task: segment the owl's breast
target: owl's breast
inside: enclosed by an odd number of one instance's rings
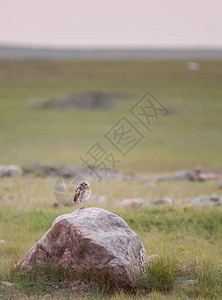
[[[89,198],[91,194],[91,190],[88,188],[84,189],[84,190],[82,195],[83,199],[88,199]]]

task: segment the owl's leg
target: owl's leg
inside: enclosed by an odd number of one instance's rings
[[[80,200],[81,208],[82,209],[83,208],[82,204],[82,200]]]

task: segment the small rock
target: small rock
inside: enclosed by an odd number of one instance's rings
[[[120,207],[133,208],[143,207],[145,205],[145,201],[143,199],[139,198],[134,198],[136,199],[126,199],[119,203],[119,205]]]
[[[142,181],[142,178],[137,176],[134,174],[130,174],[120,173],[114,170],[108,170],[104,177],[104,168],[96,169],[96,172],[88,172],[91,171],[87,168],[83,168],[70,165],[52,165],[36,164],[33,164],[23,167],[23,173],[27,175],[32,175],[41,177],[45,178],[46,177],[56,177],[55,187],[54,192],[57,192],[56,184],[61,184],[58,187],[58,193],[63,189],[63,184],[65,188],[63,193],[65,193],[71,184],[76,184],[83,180],[92,181],[98,181],[98,176],[102,178],[103,181],[126,181],[135,182]],[[64,180],[65,186],[63,183]]]
[[[197,174],[196,178],[200,181],[203,181],[201,182],[208,180],[207,176],[203,173],[198,173],[200,174]]]
[[[221,204],[221,199],[217,195],[214,195],[210,196],[205,196],[197,197],[191,200],[191,202],[193,206],[204,207],[211,207],[216,206]]]
[[[189,71],[197,71],[201,68],[200,67],[199,63],[195,62],[190,61],[192,62],[187,62],[187,65],[186,66]]]
[[[196,177],[192,171],[186,170],[180,170],[182,171],[178,171],[176,174],[176,178],[179,180],[187,180],[191,181],[195,180],[195,176]]]
[[[1,283],[6,286],[9,287],[13,286],[14,284],[14,283],[3,281]]]
[[[212,195],[210,198],[210,202],[217,203],[219,204],[220,200],[220,198],[216,195]]]
[[[16,165],[0,165],[0,177],[17,177],[22,175],[22,170],[20,166]]]
[[[173,203],[171,199],[169,198],[159,198],[161,199],[157,199],[153,202],[154,204],[155,205],[172,205]]]
[[[0,240],[0,244],[6,244],[6,241],[2,239]]]
[[[137,234],[131,230],[125,221],[118,216],[106,210],[99,208],[92,207],[74,210],[72,213],[60,216],[55,219],[51,227],[44,235],[25,255],[17,264],[14,268],[28,269],[32,269],[34,265],[41,263],[53,261],[58,264],[63,268],[82,270],[90,272],[93,270],[99,274],[106,272],[109,276],[111,280],[120,284],[128,284],[135,283],[137,276],[142,274],[145,270],[147,263],[147,256],[144,248]]]
[[[202,181],[212,180],[216,180],[220,179],[220,175],[215,173],[202,173],[200,174],[199,174],[198,178],[201,179],[202,179]]]

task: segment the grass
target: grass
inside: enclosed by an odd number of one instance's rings
[[[147,269],[144,275],[139,278],[137,282],[138,290],[141,290],[149,293],[153,291],[166,292],[172,291],[174,285],[178,275],[179,271],[175,261],[172,261],[172,257],[171,259],[165,259],[161,258],[161,259],[155,261],[151,263],[151,264]]]
[[[222,220],[220,207],[210,208],[196,208],[187,206],[187,189],[193,189],[193,194],[197,194],[204,190],[210,193],[215,191],[214,183],[204,184],[200,182],[191,182],[161,183],[154,189],[145,187],[140,183],[135,183],[133,189],[131,183],[125,182],[103,183],[92,183],[93,194],[107,194],[107,202],[102,206],[112,211],[124,218],[131,228],[137,232],[143,243],[148,255],[156,254],[160,255],[160,260],[153,261],[143,277],[138,278],[136,286],[126,288],[116,287],[111,289],[106,277],[99,278],[93,274],[83,274],[77,272],[65,273],[52,265],[38,266],[35,270],[18,273],[13,271],[13,266],[39,239],[50,227],[54,219],[59,215],[70,212],[72,208],[63,207],[53,208],[54,199],[52,191],[53,179],[28,178],[14,178],[1,180],[1,208],[0,212],[1,238],[7,242],[0,245],[0,281],[8,281],[14,284],[10,288],[1,283],[0,294],[3,298],[29,297],[41,297],[49,295],[56,299],[71,298],[75,296],[102,299],[110,298],[117,299],[133,298],[142,299],[148,296],[152,299],[159,299],[163,296],[167,299],[190,298],[219,299],[221,294],[222,238]],[[149,195],[151,201],[158,195],[165,194],[169,190],[174,201],[173,207],[159,207],[149,206],[143,209],[129,210],[124,211],[117,206],[119,199],[131,195],[144,198],[145,194]],[[99,206],[96,203],[91,205]]]
[[[141,231],[145,231],[149,232],[155,228],[159,231],[163,232],[167,234],[171,233],[176,235],[180,234],[180,235],[189,233],[195,235],[199,235],[205,239],[216,240],[222,238],[222,217],[221,210],[215,209],[210,210],[206,209],[185,208],[179,209],[175,208],[162,209],[142,210],[137,212],[133,211],[122,213],[120,215],[129,225],[137,230]]]
[[[172,173],[181,169],[191,169],[197,164],[203,164],[208,170],[221,171],[221,115],[222,109],[221,96],[222,61],[198,61],[201,70],[194,72],[186,70],[186,61],[87,61],[0,61],[0,127],[1,145],[0,150],[1,164],[18,164],[22,166],[32,163],[81,165],[81,158],[98,139],[120,162],[116,167],[119,171],[135,173],[148,179],[157,174]],[[158,254],[161,258],[152,262],[142,277],[138,278],[136,286],[112,289],[105,275],[99,279],[96,274],[83,274],[82,271],[66,272],[53,265],[42,265],[31,271],[15,272],[13,266],[41,237],[50,227],[54,219],[59,215],[71,212],[72,208],[60,206],[55,208],[53,190],[55,179],[37,177],[33,176],[0,179],[0,240],[5,240],[0,245],[0,299],[76,299],[153,299],[220,299],[222,294],[222,227],[221,206],[213,208],[200,208],[190,207],[191,199],[200,196],[216,194],[221,197],[222,191],[218,189],[216,181],[202,182],[153,182],[153,186],[148,187],[141,182],[91,182],[93,195],[106,196],[106,202],[101,204],[94,202],[85,206],[99,206],[114,212],[124,218],[132,229],[137,232],[143,243],[148,255]],[[121,102],[111,110],[95,111],[42,109],[33,104],[39,104],[48,99],[91,90],[115,91],[129,95],[127,99]],[[146,137],[123,158],[104,138],[104,134],[123,116],[127,117]],[[152,132],[149,132],[130,115],[129,109],[148,89],[169,109],[170,114],[152,122]],[[123,210],[118,205],[122,199],[140,197],[146,201],[145,209]],[[152,204],[154,200],[163,197],[170,197],[173,201],[173,207],[157,207]],[[93,169],[96,164],[88,163]],[[3,282],[14,283],[8,286]]]
[[[0,154],[2,163],[18,163],[22,165],[39,162],[50,164],[63,163],[77,165],[83,164],[80,159],[97,140],[101,140],[102,144],[115,154],[116,158],[120,163],[116,166],[119,170],[131,172],[133,170],[138,173],[163,172],[169,172],[184,168],[192,168],[197,164],[201,164],[218,171],[222,145],[221,134],[221,92],[222,61],[199,61],[200,69],[197,73],[186,70],[186,61],[154,61],[85,62],[65,61],[61,62],[33,61],[8,61],[0,63],[0,129],[1,143]],[[60,110],[40,109],[30,105],[33,100],[37,103],[56,97],[86,90],[95,90],[116,91],[130,95],[129,99],[125,100],[118,109],[104,111]],[[104,140],[104,135],[122,116],[126,116],[147,137],[129,152],[126,159]],[[153,131],[149,132],[129,114],[129,108],[148,90],[155,94],[172,113],[166,118],[161,118],[153,123]]]
[[[71,290],[74,286],[80,294],[90,293],[93,295],[98,294],[102,294],[106,295],[115,293],[115,291],[120,290],[117,285],[110,281],[108,275],[104,272],[99,274],[92,270],[89,272],[82,270],[64,270],[60,267],[54,264],[40,264],[31,270],[24,270],[17,272],[13,271],[9,274],[8,279],[11,282],[17,285],[19,291],[24,293],[29,296],[34,295],[44,296],[46,293],[51,294],[57,292],[66,294],[67,292],[71,293]]]

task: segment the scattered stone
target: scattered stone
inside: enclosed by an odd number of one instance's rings
[[[31,175],[46,178],[57,178],[55,183],[56,187],[55,192],[65,191],[63,192],[66,193],[68,183],[76,182],[81,180],[94,181],[98,181],[98,177],[102,178],[102,181],[113,181],[111,180],[120,181],[131,181],[136,182],[144,180],[142,178],[138,177],[134,174],[120,173],[114,170],[109,170],[104,176],[104,169],[96,169],[94,173],[90,168],[82,168],[74,166],[68,165],[54,165],[34,164],[23,167],[23,175]]]
[[[221,177],[221,175],[216,173],[209,172],[205,172],[204,167],[200,165],[199,165],[195,167],[194,171],[197,177],[200,181],[215,180],[220,179]]]
[[[180,170],[182,171],[178,171],[176,174],[176,178],[179,180],[186,180],[191,181],[195,180],[195,175],[192,171],[186,170]]]
[[[17,177],[22,175],[22,170],[20,166],[16,165],[0,165],[0,178],[3,177]]]
[[[214,180],[218,180],[222,178],[222,174],[221,173],[205,172],[202,166],[197,166],[194,170],[194,171],[187,170],[183,170],[179,171],[174,175],[168,175],[162,176],[162,175],[155,178],[156,181],[167,181],[172,182],[184,180],[201,182],[203,181]]]
[[[220,202],[220,198],[216,195],[212,195],[210,198],[210,201],[214,203],[219,203]]]
[[[154,205],[172,205],[173,203],[171,199],[166,197],[167,198],[162,198],[154,200]]]
[[[88,208],[78,209],[69,214],[62,215],[56,218],[51,227],[44,235],[25,255],[15,266],[16,269],[30,269],[38,263],[52,262],[57,263],[63,268],[71,268],[84,271],[105,272],[110,276],[110,279],[119,284],[128,284],[135,283],[136,277],[144,272],[147,262],[147,256],[144,248],[137,234],[129,228],[126,222],[118,216],[104,209],[92,207]]]
[[[145,205],[145,201],[143,199],[139,198],[134,198],[136,199],[126,199],[119,203],[120,208],[121,207],[130,208],[136,208],[143,207]]]
[[[202,178],[202,181],[213,180],[217,180],[221,178],[221,175],[216,173],[201,173],[199,176],[200,181]]]
[[[153,181],[154,180],[158,182],[166,181],[169,182],[175,182],[179,180],[180,180],[177,176],[167,175],[157,175],[153,177]]]
[[[186,66],[189,71],[197,71],[201,68],[200,67],[199,63],[195,62],[187,62],[187,66]]]
[[[6,241],[2,239],[0,240],[0,244],[6,244]]]
[[[5,281],[1,281],[2,284],[8,287],[10,287],[14,285],[14,283],[9,282]]]
[[[203,182],[204,181],[208,180],[208,178],[204,175],[206,174],[201,173],[196,176],[198,180]]]
[[[204,207],[211,207],[221,205],[222,203],[221,199],[217,195],[214,195],[210,196],[205,196],[197,197],[191,200],[191,202],[193,206]]]

